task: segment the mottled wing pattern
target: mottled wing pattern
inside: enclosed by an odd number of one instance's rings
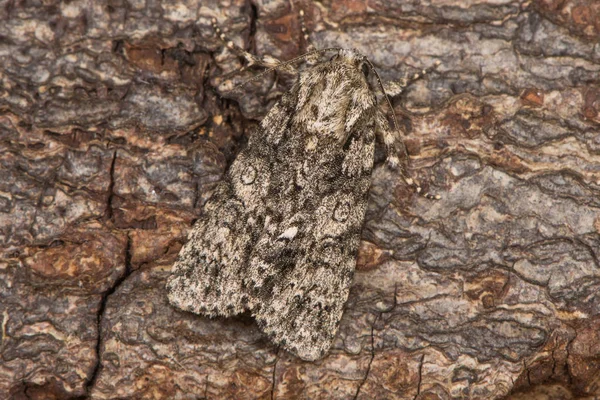
[[[277,343],[305,360],[314,360],[322,357],[331,345],[339,325],[352,280],[371,179],[377,123],[386,119],[377,117],[378,113],[375,100],[362,73],[354,65],[343,72],[344,64],[330,63],[316,68],[300,76],[299,84],[288,93],[283,103],[294,106],[293,110],[282,109],[282,114],[293,114],[288,129],[278,132],[281,137],[275,137],[273,133],[265,135],[265,141],[275,139],[276,145],[265,143],[260,145],[274,150],[273,159],[277,159],[277,176],[273,175],[266,203],[267,222],[261,236],[255,244],[249,260],[248,285],[252,299],[252,311],[261,329]]]
[[[204,212],[194,226],[174,265],[172,274],[167,283],[168,298],[172,304],[184,310],[210,316],[231,316],[248,310],[252,307],[247,285],[251,279],[248,275],[249,257],[268,220],[267,205],[270,191],[276,183],[282,157],[277,148],[281,142],[279,138],[288,128],[291,116],[288,110],[294,97],[288,93],[272,108],[263,121],[262,126],[268,125],[268,129],[260,129],[251,136],[246,147],[240,151],[204,208]],[[277,129],[269,123],[265,124],[270,119],[276,120]]]
[[[341,53],[329,62],[319,64],[301,73],[296,83],[268,113],[244,150],[239,154],[206,206],[204,214],[196,224],[174,267],[174,272],[167,285],[169,300],[182,309],[211,316],[228,316],[250,309],[260,328],[276,342],[303,359],[314,360],[322,356],[329,348],[337,331],[352,279],[365,211],[373,164],[375,137],[385,120],[361,68],[361,60],[354,52]]]
[[[289,213],[278,213],[274,209],[271,226],[255,245],[250,258],[250,277],[257,277],[250,287],[256,303],[253,312],[261,329],[271,336],[274,341],[305,360],[314,360],[322,357],[331,345],[337,331],[352,280],[370,183],[371,166],[366,164],[360,172],[351,175],[343,172],[345,161],[354,156],[353,151],[363,153],[372,160],[374,137],[368,131],[362,136],[350,136],[351,150],[344,151],[331,148],[330,161],[308,162],[304,171],[297,171],[297,175],[305,175],[305,186],[298,190],[308,190],[307,196],[282,196],[293,211]],[[289,169],[290,178],[284,188],[284,192],[293,192],[293,187],[299,185]]]
[[[168,297],[171,303],[186,311],[213,316],[231,316],[249,309],[249,298],[245,287],[249,256],[264,224],[267,193],[271,176],[273,160],[269,158],[273,152],[264,152],[262,147],[250,144],[239,153],[213,195],[206,203],[203,214],[196,223],[179,255],[167,284]]]

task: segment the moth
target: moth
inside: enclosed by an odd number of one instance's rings
[[[180,309],[211,317],[227,317],[246,312],[251,313],[260,328],[274,342],[304,360],[312,361],[323,357],[331,346],[339,326],[352,282],[373,169],[375,144],[378,138],[385,145],[388,165],[398,170],[402,177],[419,192],[419,186],[404,174],[399,162],[407,158],[404,146],[391,129],[378,99],[378,93],[389,103],[373,64],[356,50],[333,48],[308,53],[321,55],[331,51],[331,58],[300,70],[294,84],[268,112],[244,148],[240,151],[204,208],[180,253],[166,286],[169,301]],[[214,29],[231,49],[244,52],[227,40],[213,19]]]

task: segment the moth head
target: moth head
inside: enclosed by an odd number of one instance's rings
[[[361,71],[366,81],[370,81],[369,85],[373,84],[378,87],[392,113],[392,117],[394,129],[398,131],[398,126],[395,115],[393,113],[393,107],[383,85],[380,77],[372,62],[365,56],[356,50],[352,49],[331,48],[330,50],[337,50],[336,54],[331,59],[332,62],[342,62],[350,64],[359,71]]]
[[[340,49],[337,53],[333,55],[330,59],[331,62],[340,62],[348,64],[356,68],[361,71],[365,79],[368,79],[371,71],[373,68],[372,64],[367,60],[367,58],[356,50],[352,49]]]

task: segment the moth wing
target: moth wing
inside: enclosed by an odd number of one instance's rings
[[[211,316],[231,316],[249,309],[249,298],[245,285],[247,271],[248,259],[256,240],[256,226],[264,221],[265,199],[271,176],[269,162],[270,153],[262,151],[260,147],[249,142],[247,147],[240,152],[204,208],[204,212],[193,228],[174,265],[172,274],[167,283],[168,298],[171,303],[184,310]]]
[[[322,357],[330,347],[337,332],[352,281],[371,179],[374,145],[374,133],[363,132],[349,138],[346,146],[336,143],[326,148],[321,147],[313,160],[308,152],[303,157],[306,161],[303,165],[279,172],[285,177],[280,182],[288,182],[289,187],[283,186],[281,193],[291,192],[295,194],[280,199],[277,204],[285,204],[285,211],[272,224],[257,242],[250,258],[250,276],[255,278],[249,284],[254,302],[253,313],[261,329],[271,337],[273,341],[305,360],[315,360]],[[305,186],[297,190],[300,183]],[[323,157],[323,152],[331,157]]]

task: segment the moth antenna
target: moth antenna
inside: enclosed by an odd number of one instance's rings
[[[231,91],[238,89],[243,86],[258,79],[267,74],[271,72],[303,60],[313,55],[320,54],[331,51],[340,51],[344,50],[343,48],[333,47],[328,48],[316,50],[305,53],[292,59],[278,64],[263,71],[249,79],[235,86]]]
[[[273,57],[265,57],[261,59],[250,53],[238,46],[229,38],[224,34],[220,27],[216,18],[212,18],[211,22],[213,29],[219,38],[225,45],[228,49],[236,53],[247,61],[248,65],[244,69],[251,66],[256,65],[267,67],[271,67],[281,62]]]
[[[392,116],[392,122],[394,130],[398,133],[399,129],[394,109],[385,89],[379,74],[370,60],[365,59],[370,68],[373,72],[380,88],[390,109]],[[410,186],[411,186],[416,193],[428,199],[440,199],[440,195],[434,195],[427,192],[422,192],[422,188],[418,182],[409,176],[401,169],[400,174],[404,181]],[[432,67],[422,70],[422,74],[415,74],[410,81],[408,80],[404,87],[413,82],[420,79],[433,69],[437,68],[440,64],[438,60]],[[397,157],[388,153],[396,147],[392,144],[386,143],[388,154],[388,158],[393,166],[398,162]],[[402,149],[403,156],[405,160],[409,161],[409,156],[406,148],[403,144]]]
[[[396,131],[400,129],[398,125],[393,107],[386,92],[379,74],[378,73],[371,61],[365,58],[365,59],[368,64],[370,68],[374,73],[379,86],[384,96],[392,114],[392,120],[394,128]],[[405,156],[408,156],[407,152],[406,154],[406,149],[404,149]]]
[[[254,65],[259,65],[268,69],[235,86],[231,91],[236,90],[245,85],[275,70],[285,70],[286,67],[311,56],[324,53],[330,51],[340,51],[344,49],[335,47],[309,51],[288,61],[282,62],[273,57],[267,57],[260,59],[238,46],[223,33],[219,26],[216,18],[212,18],[211,22],[213,29],[221,41],[224,42],[227,48],[237,53],[248,61],[248,67]],[[308,41],[308,33],[304,21],[304,11],[300,9],[299,16],[304,39]]]

